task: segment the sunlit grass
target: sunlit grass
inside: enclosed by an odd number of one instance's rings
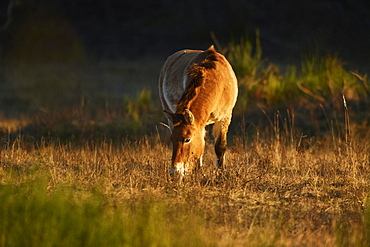
[[[190,246],[210,246],[211,242],[206,242],[206,237],[202,235],[204,224],[195,214],[185,210],[171,205],[167,206],[163,202],[148,198],[134,201],[127,200],[119,201],[110,200],[108,196],[101,193],[98,186],[90,190],[81,191],[74,186],[68,186],[60,184],[50,191],[50,174],[38,174],[33,172],[32,176],[21,183],[15,183],[8,180],[0,186],[0,198],[1,202],[0,209],[0,246]]]
[[[6,138],[7,133],[13,133],[19,131],[20,131],[25,127],[31,123],[31,120],[25,117],[15,118],[1,118],[0,116],[0,137]]]
[[[367,100],[366,90],[350,72],[344,68],[343,61],[337,56],[315,54],[303,57],[300,66],[296,65],[287,65],[285,69],[285,73],[281,73],[277,66],[263,59],[259,36],[259,32],[256,32],[256,38],[254,42],[247,38],[243,38],[238,42],[233,41],[223,50],[235,71],[239,81],[240,93],[238,101],[237,110],[244,111],[252,105],[258,105],[269,106],[276,105],[288,107],[294,105],[304,105],[310,102],[314,104],[332,102],[337,105],[342,95],[351,100]]]
[[[304,245],[309,246],[343,246],[366,242],[368,231],[367,197],[370,187],[369,155],[370,151],[369,132],[364,132],[359,135],[354,132],[350,143],[341,138],[303,139],[298,131],[285,131],[295,126],[274,123],[273,135],[261,132],[252,142],[243,143],[236,139],[227,154],[227,164],[222,172],[216,172],[213,163],[214,155],[212,146],[207,145],[203,168],[180,183],[169,176],[170,147],[157,137],[141,138],[134,142],[128,141],[117,143],[106,140],[92,140],[78,143],[70,141],[65,143],[47,139],[31,140],[20,137],[0,147],[0,184],[1,213],[0,236],[1,246],[48,246],[52,245],[105,246],[246,246]]]

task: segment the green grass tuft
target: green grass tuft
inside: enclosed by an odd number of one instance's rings
[[[167,208],[165,204],[148,199],[142,200],[138,202],[114,203],[108,199],[98,190],[90,193],[86,191],[82,193],[75,188],[66,186],[60,186],[51,193],[47,191],[49,175],[39,175],[36,179],[25,182],[19,185],[12,184],[8,185],[1,185],[0,192],[0,246],[189,246],[206,246],[199,233],[198,221],[189,214],[177,212],[171,208]]]
[[[256,105],[263,106],[277,106],[289,107],[295,105],[306,105],[307,102],[314,103],[332,103],[336,105],[340,104],[342,95],[351,100],[366,100],[367,96],[361,84],[357,82],[356,77],[344,68],[343,62],[336,56],[314,54],[303,59],[300,66],[294,65],[286,65],[285,73],[281,73],[278,67],[274,64],[265,62],[262,57],[262,50],[259,37],[259,33],[257,30],[256,37],[254,42],[247,38],[242,38],[239,43],[232,41],[223,51],[232,65],[238,78],[240,91],[236,112],[244,111]]]

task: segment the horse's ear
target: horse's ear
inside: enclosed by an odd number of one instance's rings
[[[182,114],[172,113],[165,110],[164,111],[164,112],[166,116],[172,123],[175,126],[179,124],[184,121],[185,121],[186,124],[190,125],[194,123],[194,116],[190,110],[186,109],[185,108],[185,112],[182,116]]]
[[[193,124],[195,119],[194,120],[194,116],[190,110],[186,109],[185,110],[184,118],[186,123],[190,125]]]
[[[216,51],[214,47],[214,45],[212,45],[206,50],[209,50]]]

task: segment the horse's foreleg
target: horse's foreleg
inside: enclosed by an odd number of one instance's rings
[[[225,155],[227,144],[227,137],[228,127],[230,123],[230,120],[223,120],[219,122],[216,122],[213,128],[213,134],[215,138],[215,151],[217,158],[216,165],[218,168],[222,168],[224,164],[225,159]]]

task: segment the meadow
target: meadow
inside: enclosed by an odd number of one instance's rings
[[[219,48],[228,57],[238,76],[240,92],[230,131],[226,167],[222,170],[215,170],[212,137],[208,135],[203,168],[181,182],[169,174],[171,151],[168,130],[159,123],[166,120],[161,112],[155,90],[149,87],[132,92],[122,86],[126,94],[112,96],[103,90],[115,86],[108,84],[113,75],[105,77],[105,89],[86,83],[93,77],[78,79],[78,73],[68,68],[67,76],[54,72],[67,69],[55,66],[43,72],[42,81],[38,74],[45,66],[27,68],[29,74],[15,73],[7,76],[15,92],[20,108],[28,106],[26,111],[15,113],[14,101],[1,114],[0,179],[0,246],[368,246],[370,239],[370,173],[369,86],[365,75],[346,70],[338,57],[313,55],[305,58],[300,66],[287,66],[283,74],[276,65],[264,61],[257,34],[255,43],[244,39]],[[124,74],[127,81],[141,80],[148,84],[146,76],[158,73],[157,66],[149,66],[149,72],[135,77],[135,65],[123,63],[117,72],[118,65],[104,64],[110,72]],[[58,92],[53,95],[52,85],[43,90],[42,83],[48,84],[50,75],[56,84],[65,80],[71,84],[58,87]],[[27,88],[26,80],[33,85],[37,94]],[[18,70],[26,70],[20,65],[11,65]]]
[[[367,246],[370,237],[369,178],[369,134],[357,133],[349,143],[342,141],[333,143],[326,138],[311,144],[309,149],[297,148],[295,138],[292,144],[286,145],[286,136],[261,137],[246,145],[237,139],[227,153],[228,164],[223,171],[216,171],[213,165],[213,148],[208,144],[205,159],[205,166],[195,174],[180,182],[171,178],[168,172],[170,163],[170,147],[157,136],[143,138],[135,142],[128,141],[118,144],[107,141],[88,141],[78,144],[68,142],[64,144],[44,139],[30,142],[21,136],[10,142],[4,140],[0,154],[1,160],[0,180],[1,184],[1,215],[0,246],[218,246]]]

